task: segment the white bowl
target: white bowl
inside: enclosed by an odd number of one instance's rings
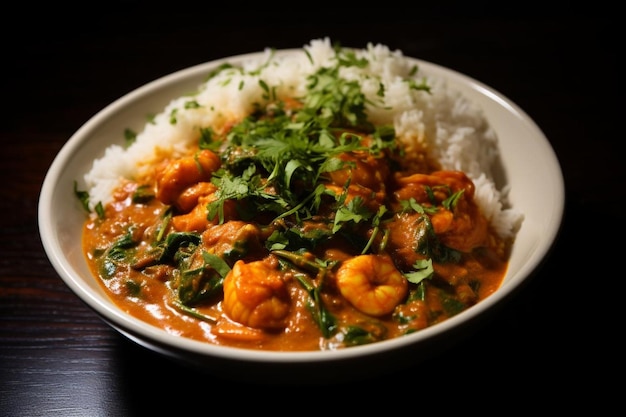
[[[538,268],[549,252],[558,234],[564,210],[564,183],[558,160],[546,137],[529,116],[513,102],[488,86],[455,71],[418,59],[414,60],[424,72],[446,79],[450,88],[455,89],[480,106],[498,136],[503,168],[503,179],[511,186],[510,203],[525,216],[513,247],[508,271],[501,287],[489,297],[467,310],[441,323],[401,338],[334,351],[288,352],[260,351],[222,347],[173,335],[150,325],[120,310],[109,298],[89,270],[81,248],[81,229],[85,220],[84,211],[74,194],[73,183],[90,169],[93,160],[102,155],[105,148],[120,138],[124,128],[129,127],[139,131],[144,127],[146,114],[161,110],[173,99],[196,89],[210,70],[227,61],[236,64],[257,54],[245,54],[202,64],[182,70],[154,81],[124,96],[103,109],[80,128],[63,147],[51,165],[43,183],[40,196],[38,218],[41,238],[47,255],[55,269],[71,290],[113,327],[130,339],[148,348],[226,377],[260,380],[269,372],[275,382],[312,382],[329,379],[342,380],[397,369],[407,361],[413,362],[445,344],[453,343],[459,336],[471,331],[480,320],[512,295]]]

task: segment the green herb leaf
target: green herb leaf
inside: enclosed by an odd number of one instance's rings
[[[404,273],[404,275],[410,283],[418,284],[420,283],[425,279],[431,279],[434,273],[434,269],[432,265],[432,259],[420,259],[422,260],[417,260],[413,266],[416,270],[412,272]]]

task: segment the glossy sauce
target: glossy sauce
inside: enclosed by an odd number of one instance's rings
[[[116,191],[113,203],[105,207],[105,215],[101,218],[94,214],[85,223],[82,244],[89,265],[114,302],[125,312],[174,334],[214,344],[264,350],[293,351],[336,349],[398,337],[439,323],[481,301],[498,289],[506,272],[510,243],[495,236],[473,200],[473,184],[463,173],[443,171],[416,174],[401,172],[391,173],[378,161],[359,159],[359,173],[342,173],[353,177],[350,196],[363,195],[372,210],[384,203],[396,213],[381,226],[386,232],[375,239],[375,258],[363,257],[354,262],[354,273],[344,274],[350,291],[373,296],[360,302],[383,309],[391,302],[391,312],[373,315],[362,312],[343,295],[338,283],[339,268],[361,254],[346,239],[332,239],[304,255],[308,260],[321,259],[335,264],[321,276],[304,267],[286,266],[281,257],[268,251],[263,243],[278,225],[267,225],[264,218],[246,222],[237,217],[236,202],[225,205],[225,223],[207,219],[207,204],[215,198],[215,188],[208,182],[219,161],[211,151],[198,151],[193,155],[173,161],[165,161],[152,178],[144,178],[141,184],[126,180]],[[157,235],[172,232],[196,233],[201,239],[190,263],[201,262],[201,251],[227,257],[245,241],[246,249],[238,259],[229,261],[232,276],[223,286],[229,289],[229,303],[225,309],[224,290],[182,309],[179,296],[180,272],[174,263],[155,263],[149,254]],[[423,233],[423,215],[400,210],[400,201],[414,200],[425,204],[433,198],[431,191],[442,184],[454,191],[464,190],[454,212],[441,210],[429,217],[440,242],[461,254],[457,262],[433,262],[434,276],[418,284],[408,283],[399,271],[409,272],[413,264],[423,258],[417,246],[416,236]],[[318,287],[324,306],[337,323],[332,334],[324,334],[310,310],[311,295],[297,278],[303,276]],[[132,237],[132,261],[126,258],[108,264],[104,255],[124,234]],[[133,203],[133,197],[139,188],[150,190],[156,197]],[[350,327],[365,332],[367,337],[348,343],[346,335]],[[345,179],[340,172],[326,184],[329,188],[336,187]],[[382,265],[379,274],[366,260]],[[371,236],[372,228],[358,231],[365,236]],[[197,160],[207,168],[197,171]],[[384,268],[387,258],[395,268]],[[318,226],[312,222],[306,226],[313,230]],[[388,277],[390,283],[377,282]]]

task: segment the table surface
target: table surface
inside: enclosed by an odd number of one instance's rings
[[[604,387],[600,375],[622,365],[616,357],[622,345],[614,332],[601,331],[618,317],[618,265],[624,221],[622,189],[626,182],[618,146],[623,139],[614,122],[623,118],[623,82],[618,81],[618,27],[610,15],[574,13],[477,14],[428,9],[423,13],[407,13],[399,18],[377,12],[358,19],[341,18],[346,14],[308,14],[295,20],[271,11],[252,13],[168,10],[165,14],[130,2],[126,10],[84,11],[84,16],[49,19],[45,11],[24,21],[22,31],[34,31],[34,35],[20,43],[7,42],[8,58],[3,65],[0,176],[0,416],[128,416],[175,410],[183,414],[199,408],[210,414],[223,393],[235,392],[252,401],[237,401],[234,410],[278,410],[282,404],[313,404],[325,411],[328,399],[338,399],[350,410],[381,401],[390,409],[412,403],[415,408],[436,397],[442,410],[464,401],[466,407],[490,407],[495,396],[504,396],[521,407],[534,408],[540,399],[558,403],[598,399],[590,388]],[[467,337],[428,359],[399,372],[359,380],[305,388],[236,382],[186,367],[138,345],[112,329],[74,295],[51,266],[41,244],[37,222],[37,203],[42,181],[57,152],[81,125],[112,101],[150,81],[183,68],[226,56],[259,51],[266,47],[299,48],[313,39],[327,36],[345,46],[364,47],[367,42],[382,43],[405,54],[449,67],[487,84],[519,105],[543,130],[559,158],[566,185],[566,211],[558,241],[537,274],[491,319]],[[379,399],[366,399],[362,392],[370,392]]]

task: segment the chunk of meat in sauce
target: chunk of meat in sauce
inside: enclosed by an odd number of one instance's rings
[[[214,254],[223,255],[228,259],[252,259],[259,258],[265,255],[265,250],[262,244],[262,233],[259,227],[251,223],[247,223],[242,221],[230,221],[223,224],[210,225],[202,234],[202,246],[208,252]]]
[[[462,171],[437,171],[431,174],[416,174],[396,179],[399,187],[393,194],[396,201],[415,199],[416,202],[427,206],[437,205],[437,212],[429,216],[434,230],[444,245],[462,252],[471,252],[474,248],[486,245],[488,240],[489,232],[488,221],[481,212],[474,199],[475,188],[473,183]],[[419,219],[422,215],[418,213],[401,213],[390,223],[391,239],[393,245],[397,247],[406,246],[406,242],[415,242],[416,227],[420,223]],[[448,208],[444,207],[440,204],[452,194],[460,191],[464,191],[457,200],[454,207]]]

